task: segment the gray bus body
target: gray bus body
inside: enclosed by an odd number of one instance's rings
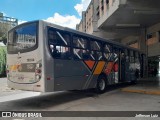
[[[115,84],[125,82],[131,82],[136,81],[139,76],[141,72],[142,64],[142,57],[141,53],[137,50],[109,40],[107,40],[71,29],[59,26],[40,20],[40,21],[29,22],[18,26],[9,31],[8,38],[8,43],[7,48],[8,52],[7,57],[7,70],[8,86],[12,88],[24,90],[47,92],[69,90],[80,90],[92,88],[96,88],[99,78],[104,78],[107,85]]]

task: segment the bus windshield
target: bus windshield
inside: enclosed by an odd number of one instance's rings
[[[19,27],[14,29],[9,32],[8,43],[8,48],[7,46],[8,53],[26,52],[28,52],[34,49],[36,45],[37,41],[37,23],[30,23],[32,24],[27,24],[24,26]]]

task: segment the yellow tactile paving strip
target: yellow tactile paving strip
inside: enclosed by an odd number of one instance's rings
[[[121,91],[126,92],[138,93],[147,94],[156,95],[160,95],[160,90],[153,90],[151,89],[147,90],[135,89],[127,87],[128,88],[122,88]]]

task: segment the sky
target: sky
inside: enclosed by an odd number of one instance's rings
[[[43,20],[56,24],[67,27],[75,29],[77,24],[79,23],[81,19],[81,15],[82,11],[85,11],[89,4],[91,0],[0,0],[0,12],[2,12],[4,16],[6,16],[16,18],[18,19],[18,24],[20,24],[28,21],[39,20]]]

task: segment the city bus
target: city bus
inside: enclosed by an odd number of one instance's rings
[[[102,93],[106,90],[107,86],[120,83],[127,82],[136,82],[142,72],[143,66],[143,61],[142,52],[136,49],[131,48],[116,42],[98,37],[75,30],[69,28],[63,27],[40,20],[37,21],[27,22],[17,26],[12,29],[8,32],[7,53],[7,81],[9,87],[16,89],[33,91],[46,92],[60,91],[71,90],[83,90],[87,89],[94,88],[100,93]]]

